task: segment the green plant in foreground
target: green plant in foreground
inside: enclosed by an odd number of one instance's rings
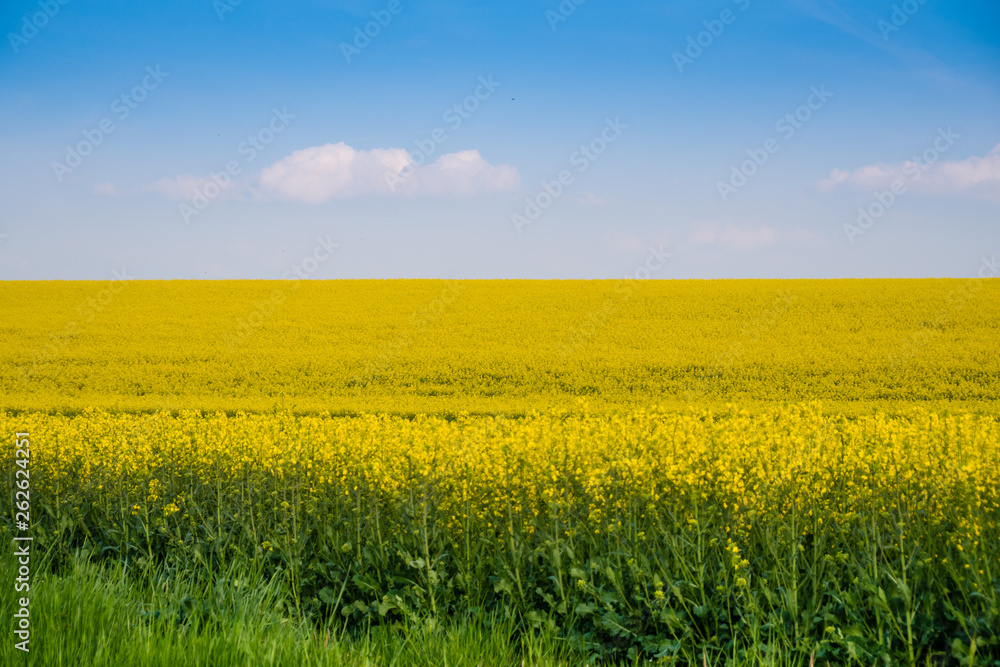
[[[32,634],[29,654],[15,649],[11,640],[0,644],[0,665],[68,666],[205,666],[280,665],[316,667],[481,665],[557,667],[584,664],[585,656],[562,645],[549,635],[518,634],[509,623],[482,624],[475,618],[439,626],[427,622],[378,627],[356,635],[345,634],[342,627],[329,624],[318,625],[291,618],[288,592],[280,579],[265,579],[234,566],[213,576],[149,570],[134,571],[120,564],[105,569],[77,558],[63,574],[41,574],[32,582],[31,607]],[[0,600],[0,616],[10,619],[14,610],[14,599],[5,594]],[[0,576],[13,577],[14,568],[6,561],[0,567]]]
[[[609,417],[558,413],[513,420],[494,418],[320,418],[291,415],[122,415],[97,411],[79,416],[22,415],[33,433],[33,543],[52,552],[51,573],[73,580],[79,559],[107,568],[140,609],[121,618],[200,629],[194,637],[208,637],[238,623],[297,632],[295,642],[342,641],[349,647],[376,637],[439,640],[469,624],[525,653],[539,639],[598,663],[727,664],[965,664],[995,667],[1000,659],[1000,520],[998,423],[993,416],[916,414],[845,421],[809,404],[764,414],[642,411]],[[118,625],[113,633],[90,627],[87,641],[133,632]]]

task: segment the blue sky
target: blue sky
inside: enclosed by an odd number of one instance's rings
[[[383,1],[265,3],[261,0],[148,3],[17,0],[0,8],[0,122],[0,279],[111,279],[115,270],[137,278],[280,278],[296,267],[308,278],[616,278],[633,275],[667,278],[974,276],[1000,249],[1000,10],[996,2],[875,2],[720,0],[713,2],[542,2],[466,3]]]

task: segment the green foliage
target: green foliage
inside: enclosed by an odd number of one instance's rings
[[[127,567],[118,562],[102,569],[77,556],[66,563],[61,574],[42,573],[33,579],[30,600],[31,635],[28,654],[14,648],[13,641],[0,642],[0,664],[9,665],[104,667],[176,667],[299,666],[308,667],[432,667],[469,665],[555,667],[584,664],[586,657],[548,635],[533,633],[518,635],[509,623],[461,618],[447,624],[428,622],[386,624],[352,636],[335,624],[306,622],[289,616],[287,585],[279,578],[265,579],[239,564],[215,573]],[[15,599],[5,589],[0,599],[0,616],[10,620],[15,610]],[[0,576],[9,581],[16,575],[9,558],[0,563]]]

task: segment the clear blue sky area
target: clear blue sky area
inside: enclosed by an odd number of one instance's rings
[[[12,0],[0,9],[4,39],[0,49],[0,279],[112,279],[115,271],[138,278],[281,278],[295,268],[308,278],[620,278],[645,267],[652,278],[976,276],[1000,251],[1000,6],[995,0],[949,3],[940,0],[640,2],[564,1],[473,3],[398,0],[283,2],[212,0],[165,2]]]

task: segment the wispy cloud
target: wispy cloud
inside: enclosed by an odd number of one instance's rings
[[[200,192],[205,186],[213,181],[208,177],[200,177],[189,174],[181,174],[171,178],[163,178],[145,187],[146,191],[155,193],[167,199],[178,201],[190,200],[196,192]]]
[[[583,194],[583,196],[579,202],[583,204],[589,206],[602,206],[607,204],[609,202],[605,199],[597,196],[589,192]]]
[[[836,0],[793,0],[792,6],[812,18],[828,24],[877,48],[886,49],[885,41],[870,27],[860,22],[850,14],[840,7]]]
[[[893,163],[882,162],[860,167],[850,171],[834,169],[827,178],[819,182],[820,189],[831,190],[840,186],[864,190],[891,187],[895,181],[905,182],[911,190],[944,195],[967,195],[995,200],[1000,198],[1000,143],[984,156],[971,156],[962,160],[943,160],[929,163],[910,160]]]
[[[695,227],[690,238],[691,245],[718,245],[732,249],[741,250],[751,250],[773,244],[777,239],[777,232],[772,228],[764,225],[702,224]]]
[[[616,250],[622,254],[637,255],[641,254],[645,251],[645,247],[639,238],[634,234],[617,234],[613,240],[613,244]]]
[[[880,10],[864,5],[852,5],[853,14],[844,9],[838,0],[792,0],[791,6],[810,18],[825,23],[862,42],[883,52],[912,69],[914,73],[941,84],[958,84],[955,73],[931,53],[918,47],[911,41],[903,43],[898,39],[889,39],[881,26],[890,25],[894,28],[900,28],[892,23],[894,8]],[[889,33],[894,37],[897,31]]]

